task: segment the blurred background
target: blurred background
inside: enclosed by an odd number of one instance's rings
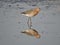
[[[60,45],[60,0],[0,0],[0,45]],[[32,18],[32,28],[36,29],[39,33],[40,35],[41,33],[41,38],[39,39],[35,39],[37,38],[29,36],[19,33],[22,31],[28,29],[27,22],[28,17],[27,19],[27,17],[20,14],[22,12],[29,9],[35,8],[36,7],[40,7],[41,9],[41,10],[37,16],[33,17]]]

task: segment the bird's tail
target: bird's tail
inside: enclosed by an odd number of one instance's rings
[[[25,31],[21,31],[21,33],[27,33]]]
[[[27,14],[25,12],[21,12],[21,14]]]

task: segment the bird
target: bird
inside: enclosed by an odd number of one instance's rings
[[[28,18],[28,19],[27,23],[29,28],[31,29],[32,24],[31,19],[31,17],[33,17],[37,15],[40,11],[41,9],[38,7],[36,7],[36,8],[24,11],[25,12],[21,12],[21,14],[27,16]]]
[[[34,36],[36,38],[40,38],[41,36],[36,30],[31,28],[32,29],[27,29],[23,31],[20,32],[26,34],[30,36]]]

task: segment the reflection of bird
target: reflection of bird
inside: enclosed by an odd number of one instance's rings
[[[27,30],[20,32],[31,36],[35,36],[36,38],[40,38],[42,36],[34,29],[27,29]]]
[[[31,28],[32,22],[31,21],[31,17],[33,17],[37,15],[39,13],[40,9],[41,8],[33,8],[35,9],[31,9],[20,13],[28,17],[28,22],[27,23],[29,28]],[[30,21],[31,22],[29,22],[29,21]],[[30,26],[29,24],[30,23]]]

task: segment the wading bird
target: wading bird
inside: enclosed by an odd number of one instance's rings
[[[30,18],[35,16],[39,13],[40,9],[41,8],[36,7],[38,8],[31,9],[20,13],[23,15],[27,16],[28,18],[27,24],[28,24],[29,29],[31,29],[32,24],[31,20],[32,19]]]

